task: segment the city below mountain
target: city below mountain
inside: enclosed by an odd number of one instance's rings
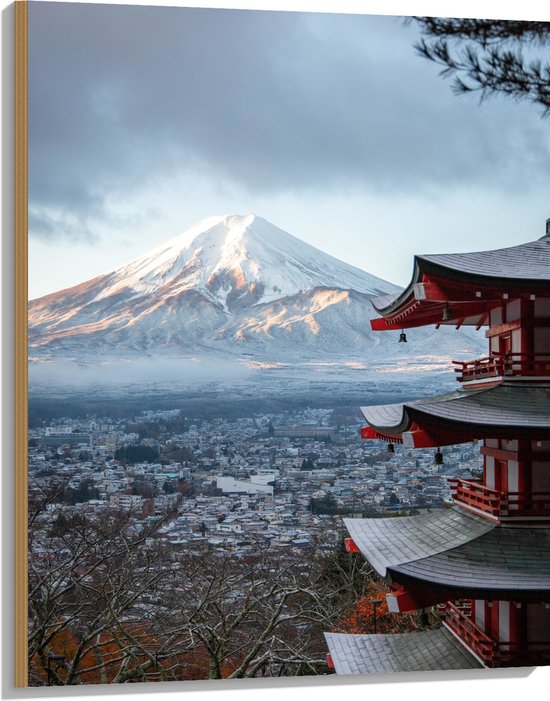
[[[270,363],[292,364],[314,361],[348,362],[357,359],[367,364],[405,357],[417,362],[448,363],[452,357],[475,357],[484,346],[483,334],[469,330],[439,329],[411,330],[409,344],[397,344],[399,333],[372,333],[368,319],[376,315],[369,300],[375,296],[398,292],[397,286],[326,254],[255,215],[211,217],[200,222],[179,237],[117,269],[76,286],[29,302],[29,353],[31,361],[71,359],[81,364],[94,364],[106,359],[167,358],[176,359],[229,358],[260,367]]]

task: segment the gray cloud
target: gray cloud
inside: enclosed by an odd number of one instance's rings
[[[34,213],[31,231],[36,236],[60,235],[87,239],[94,224],[113,216],[108,203],[115,199],[127,200],[162,178],[193,172],[264,195],[304,190],[358,188],[400,195],[462,185],[516,189],[528,186],[532,172],[548,170],[550,163],[547,130],[533,108],[493,100],[479,108],[475,101],[456,99],[433,67],[414,55],[415,29],[396,19],[360,16],[48,3],[35,2],[30,5],[30,201]]]
[[[47,240],[62,238],[89,244],[99,242],[99,237],[88,224],[84,215],[76,210],[76,214],[68,208],[52,209],[48,210],[31,204],[28,211],[28,228],[34,235]]]

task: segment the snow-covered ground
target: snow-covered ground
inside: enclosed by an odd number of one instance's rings
[[[105,362],[135,362],[145,359],[198,359],[215,366],[222,359],[230,359],[234,366],[253,370],[279,364],[290,367],[326,368],[359,363],[370,369],[441,367],[452,360],[476,357],[486,348],[483,333],[465,329],[410,329],[407,344],[398,344],[399,332],[371,332],[369,319],[376,315],[370,302],[373,297],[398,292],[398,287],[324,253],[257,216],[250,214],[206,218],[177,238],[115,270],[74,287],[31,301],[29,308],[29,353],[31,361],[73,360],[79,364],[105,368]]]

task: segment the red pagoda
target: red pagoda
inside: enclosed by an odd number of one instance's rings
[[[361,408],[367,424],[361,431],[362,438],[381,440],[411,448],[427,448],[480,440],[484,476],[478,480],[451,480],[453,506],[419,516],[373,519],[346,519],[349,551],[360,551],[388,585],[387,601],[390,612],[407,612],[437,605],[443,613],[442,627],[417,632],[385,635],[326,634],[330,663],[338,674],[409,671],[550,664],[550,219],[542,239],[514,247],[483,252],[416,256],[412,281],[401,294],[378,298],[372,303],[381,316],[371,321],[373,330],[398,330],[430,324],[487,327],[488,356],[454,364],[458,389],[444,395],[404,403]]]

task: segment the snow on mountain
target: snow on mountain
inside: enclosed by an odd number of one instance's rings
[[[395,286],[324,253],[253,214],[241,216],[210,217],[200,222],[173,240],[113,272],[112,277],[93,301],[98,301],[130,287],[138,295],[150,295],[161,289],[175,295],[190,289],[199,289],[228,313],[230,303],[239,299],[258,304],[270,301],[320,286],[357,290],[369,294],[379,294],[385,291],[398,291]]]
[[[115,270],[73,287],[29,302],[29,340],[31,358],[70,357],[93,361],[100,357],[222,355],[284,361],[330,357],[385,358],[396,351],[394,334],[372,334],[368,321],[373,315],[370,298],[399,291],[394,285],[324,253],[257,216],[250,214],[242,216],[209,217],[173,240]],[[434,357],[456,355],[457,337],[442,329],[434,335],[433,330],[418,330],[415,348],[400,348],[400,352]],[[479,342],[470,332],[460,335],[464,352],[478,355]]]

